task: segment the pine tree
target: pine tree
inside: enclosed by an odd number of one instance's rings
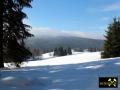
[[[24,41],[27,37],[31,37],[33,35],[28,32],[30,28],[31,27],[23,23],[23,19],[27,17],[25,13],[22,11],[24,7],[31,7],[30,3],[31,3],[32,0],[3,0],[3,62],[10,61],[18,63],[20,63],[24,60],[29,56],[31,56],[31,52],[27,49],[26,48],[24,42]],[[0,67],[2,67],[1,65]],[[17,65],[18,67],[18,64]]]
[[[107,35],[105,37],[106,39],[104,43],[103,52],[101,54],[102,58],[107,58],[116,57],[120,57],[120,18],[114,18],[113,20],[113,24],[112,22],[108,27],[108,30],[106,32]]]
[[[66,56],[67,55],[67,51],[68,50],[64,49],[63,54],[63,56]]]
[[[54,56],[58,56],[58,49],[56,47],[54,50]]]
[[[58,52],[59,50],[59,56],[64,56],[64,51],[63,47],[59,47]]]
[[[72,51],[70,47],[67,49],[67,54],[70,55],[72,55]]]

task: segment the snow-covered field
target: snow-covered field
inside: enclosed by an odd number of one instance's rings
[[[100,52],[85,52],[81,53],[80,51],[80,53],[76,52],[78,53],[74,52],[73,55],[64,56],[60,57],[53,57],[52,54],[48,53],[42,55],[42,57],[44,60],[31,61],[27,63],[23,64],[23,66],[39,66],[52,65],[56,65],[71,64],[75,64],[87,62],[99,60],[101,56],[100,57]]]
[[[0,70],[0,90],[120,90],[120,57],[116,58],[106,59],[100,59],[100,52],[96,52],[90,53],[91,52],[86,52],[84,53],[79,53],[72,55],[61,57],[49,58],[49,56],[51,54],[44,54],[44,58],[45,57],[49,59],[44,60],[30,61],[26,63],[24,63],[22,68],[20,69],[4,70]],[[118,77],[119,81],[118,86],[118,88],[99,88],[98,85],[98,81],[99,77],[105,77],[105,76],[109,77],[110,76]]]

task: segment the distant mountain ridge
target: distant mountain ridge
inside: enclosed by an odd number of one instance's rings
[[[29,39],[25,41],[27,46],[31,48],[43,49],[53,49],[57,47],[61,47],[60,46],[67,48],[65,47],[78,48],[84,49],[89,48],[102,48],[103,44],[103,40],[95,39],[85,38],[81,37],[69,36],[62,36],[48,37],[43,37],[43,38],[38,36],[36,37],[29,38]]]

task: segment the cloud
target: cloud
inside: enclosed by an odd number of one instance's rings
[[[110,17],[102,17],[102,21],[109,21],[110,19]]]
[[[61,31],[50,28],[46,27],[40,27],[38,28],[32,28],[31,33],[32,33],[36,36],[43,37],[55,37],[63,35],[64,33],[61,32]]]
[[[114,3],[106,6],[101,10],[104,11],[106,12],[107,11],[114,11],[119,10],[120,12],[120,2],[116,3]]]
[[[88,12],[92,13],[97,12],[107,12],[116,11],[120,11],[120,2],[115,2],[117,3],[108,4],[104,6],[97,7],[95,8],[96,7],[92,8],[88,8],[87,11]]]
[[[92,33],[82,32],[78,30],[71,30],[73,31],[65,30],[56,30],[51,28],[41,27],[39,28],[34,28],[31,30],[31,34],[32,33],[37,37],[45,38],[52,37],[64,36],[68,36],[81,37],[86,38],[99,39],[104,39],[103,35],[99,33],[93,33],[95,32]]]

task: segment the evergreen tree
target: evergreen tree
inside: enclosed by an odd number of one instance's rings
[[[58,56],[58,49],[56,47],[54,50],[54,56]]]
[[[70,46],[67,50],[67,54],[70,55],[72,55],[72,52]]]
[[[27,57],[32,55],[30,51],[27,49],[26,48],[24,43],[24,39],[28,38],[26,37],[30,37],[33,35],[28,32],[30,27],[30,26],[27,25],[23,23],[23,19],[27,17],[25,13],[22,11],[24,7],[31,7],[30,3],[31,3],[32,0],[3,0],[3,62],[0,62],[2,65],[3,63],[4,62],[9,61],[13,62],[20,63],[27,58]],[[3,67],[3,65],[0,66],[1,67]],[[17,65],[18,67],[18,64]]]
[[[106,39],[104,43],[103,52],[101,54],[102,58],[107,58],[116,57],[120,57],[120,18],[114,18],[113,23],[112,23],[108,26],[108,30],[106,32],[107,35],[105,37]]]
[[[58,56],[63,56],[64,54],[64,52],[63,47],[59,47],[58,52]]]
[[[67,51],[68,50],[64,49],[63,54],[63,56],[66,56],[67,55]]]
[[[71,55],[72,53],[71,48],[65,49],[62,47],[58,47],[60,48],[55,48],[54,51],[54,56],[66,56],[67,54]]]

